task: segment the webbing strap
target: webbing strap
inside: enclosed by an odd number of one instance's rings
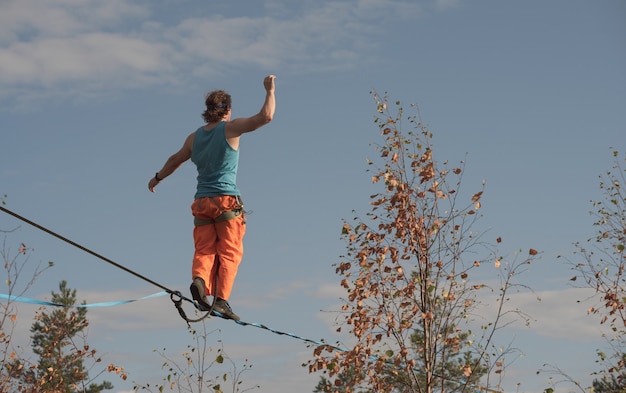
[[[230,210],[224,212],[214,219],[202,219],[194,215],[194,226],[201,226],[206,225],[213,224],[226,221],[231,220],[241,215],[243,211],[242,209],[238,209],[234,210]]]
[[[116,306],[121,305],[138,301],[145,300],[166,295],[168,293],[164,291],[136,299],[125,300],[85,304],[74,305],[71,307],[82,308],[105,307]],[[42,301],[40,300],[7,294],[0,293],[0,299],[5,299],[11,302],[12,301],[41,305],[46,306],[65,307],[68,305],[46,301]]]

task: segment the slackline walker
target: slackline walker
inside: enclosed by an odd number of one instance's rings
[[[261,108],[257,113],[247,117],[232,118],[232,98],[225,90],[213,90],[206,95],[204,102],[206,109],[201,113],[205,124],[195,129],[187,135],[181,148],[168,157],[163,165],[148,182],[149,191],[154,192],[156,187],[190,159],[197,169],[197,184],[191,209],[194,220],[193,238],[194,242],[194,254],[191,266],[191,293],[201,310],[213,310],[234,321],[241,319],[232,309],[228,301],[232,292],[239,266],[243,258],[243,239],[246,232],[246,219],[240,191],[236,182],[242,136],[259,129],[271,122],[275,112],[275,75],[267,75],[263,81],[265,96]],[[207,296],[213,296],[213,304],[209,304]]]

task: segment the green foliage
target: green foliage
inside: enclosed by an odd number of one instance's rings
[[[594,393],[626,393],[626,372],[622,371],[621,373],[615,373],[604,375],[600,378],[593,381],[592,387]]]
[[[349,367],[343,372],[337,375],[334,382],[321,375],[318,383],[313,391],[315,393],[347,393],[350,387],[351,391],[357,393],[375,393],[375,392],[365,387],[358,387],[353,386],[353,381],[356,379],[354,374],[362,374],[358,377],[363,380],[365,377],[363,369],[359,370],[353,367]]]
[[[31,328],[33,352],[39,356],[38,367],[34,369],[33,374],[36,380],[44,381],[41,390],[70,393],[79,391],[90,393],[96,393],[113,388],[112,384],[106,381],[100,384],[89,383],[89,376],[84,364],[85,358],[95,358],[97,363],[101,361],[96,356],[96,351],[85,344],[78,344],[77,339],[82,338],[84,343],[84,331],[89,325],[87,318],[87,308],[81,307],[75,307],[77,302],[76,291],[68,288],[66,280],[59,283],[59,292],[51,292],[51,302],[62,305],[49,312],[43,309],[38,312]]]
[[[203,332],[199,332],[189,326],[189,332],[192,338],[192,343],[187,345],[186,350],[182,352],[182,359],[171,357],[165,348],[155,351],[164,361],[161,368],[167,372],[160,383],[135,383],[134,391],[140,391],[155,392],[174,391],[192,393],[199,393],[208,390],[218,393],[223,393],[227,390],[233,393],[243,393],[257,388],[260,386],[244,387],[241,377],[243,373],[253,367],[246,359],[242,366],[238,366],[224,351],[222,347],[216,349],[208,346],[208,338],[212,332],[207,331],[206,321],[202,321]],[[227,372],[221,372],[223,368],[227,368]]]
[[[96,351],[90,348],[86,341],[84,331],[89,325],[86,317],[87,309],[83,307],[76,307],[76,290],[69,289],[66,282],[62,281],[59,286],[59,292],[52,292],[51,302],[61,305],[50,312],[43,307],[36,313],[35,320],[31,327],[33,353],[38,356],[38,363],[32,364],[24,359],[14,358],[7,366],[12,382],[12,391],[28,393],[37,392],[73,393],[77,392],[88,393],[99,393],[113,388],[111,382],[94,383],[94,378],[90,378],[89,371],[85,366],[85,361],[89,359],[93,361],[93,365],[100,363],[101,359],[96,356]],[[114,371],[119,374],[121,369],[109,364],[106,370],[100,371],[96,377],[106,371]]]
[[[21,242],[15,252],[7,246],[6,237],[0,252],[6,277],[4,281],[9,299],[0,303],[0,390],[4,393],[71,392],[96,393],[114,388],[108,381],[97,384],[92,381],[106,371],[118,373],[122,378],[127,377],[122,368],[111,365],[97,373],[93,379],[88,374],[100,360],[86,342],[84,331],[88,325],[85,308],[76,308],[76,292],[69,289],[64,281],[60,283],[60,293],[52,292],[52,302],[62,305],[51,312],[42,307],[38,312],[31,327],[33,353],[38,356],[37,362],[32,362],[24,356],[24,349],[12,343],[13,334],[18,318],[18,309],[14,304],[14,298],[22,296],[46,270],[54,266],[51,261],[45,266],[38,265],[33,268],[29,267],[29,256],[33,249]],[[93,362],[88,369],[84,364],[88,359]],[[7,234],[15,231],[0,231]]]

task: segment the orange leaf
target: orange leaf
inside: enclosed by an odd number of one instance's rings
[[[463,365],[463,372],[464,376],[468,377],[471,376],[472,372],[471,367],[469,365],[465,365],[464,367]]]

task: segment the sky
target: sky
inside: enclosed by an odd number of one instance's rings
[[[315,340],[348,340],[336,334],[335,317],[343,293],[333,267],[346,250],[340,237],[342,220],[367,211],[372,187],[365,160],[376,156],[371,144],[379,141],[372,90],[408,105],[416,103],[433,136],[435,159],[466,163],[463,185],[468,190],[485,188],[480,226],[490,240],[501,236],[500,251],[512,261],[519,250],[538,249],[541,257],[519,278],[534,290],[513,294],[511,302],[532,316],[531,325],[513,324],[500,339],[522,351],[504,374],[503,391],[539,392],[562,377],[539,371],[557,367],[588,387],[597,369],[595,351],[606,346],[596,317],[586,315],[588,293],[571,285],[572,271],[561,256],[573,258],[574,242],[584,242],[594,235],[591,200],[601,200],[598,176],[612,167],[611,150],[626,151],[626,1],[369,0],[247,0],[228,2],[185,0],[1,0],[0,9],[0,195],[5,195],[6,207],[166,287],[188,294],[193,246],[190,208],[195,188],[195,168],[188,162],[150,194],[146,183],[192,131],[200,127],[205,93],[223,88],[233,95],[233,117],[250,116],[260,109],[264,96],[263,77],[276,74],[277,113],[269,125],[242,138],[238,182],[249,214],[244,256],[230,303],[242,320]],[[114,307],[90,308],[88,340],[107,363],[114,362],[130,373],[127,382],[106,374],[118,393],[131,392],[134,383],[158,383],[166,374],[157,351],[165,348],[174,357],[192,344],[186,325],[167,296]],[[0,222],[5,252],[15,252],[22,242],[31,248],[19,286],[27,287],[30,268],[54,262],[22,295],[47,301],[63,279],[88,303],[142,298],[161,289],[3,213]],[[246,358],[254,366],[242,375],[244,386],[260,385],[259,392],[311,392],[319,377],[300,365],[312,356],[312,349],[300,340],[213,317],[207,321],[209,346],[223,349],[239,367]],[[35,305],[19,304],[17,343],[26,348]],[[557,392],[575,391],[570,384],[558,383]]]

